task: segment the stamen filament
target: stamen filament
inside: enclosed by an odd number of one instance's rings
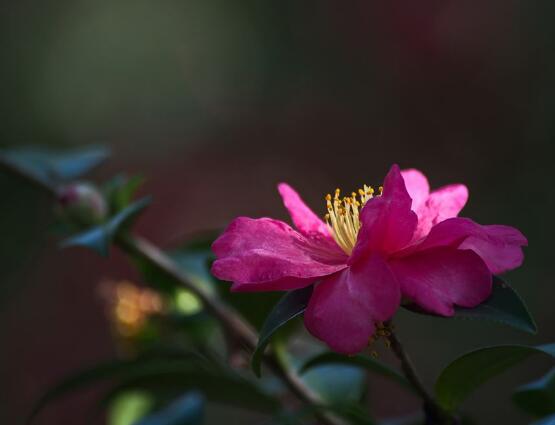
[[[374,195],[374,189],[366,184],[362,188],[358,190],[358,200],[357,193],[352,192],[350,197],[339,198],[341,193],[340,189],[336,189],[333,198],[331,194],[327,194],[325,198],[328,213],[325,216],[325,220],[329,227],[334,239],[341,248],[349,255],[351,254],[356,242],[361,225],[359,217],[359,211]],[[381,186],[378,194],[381,195]]]

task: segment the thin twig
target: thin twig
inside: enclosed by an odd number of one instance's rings
[[[413,386],[416,391],[424,401],[424,409],[426,417],[426,425],[453,425],[457,424],[457,419],[450,415],[439,405],[426,388],[417,373],[413,363],[391,326],[391,322],[386,322],[386,326],[389,328],[390,336],[388,337],[391,344],[391,348],[400,361],[402,370],[406,378]]]

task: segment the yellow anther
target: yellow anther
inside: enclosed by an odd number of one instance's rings
[[[373,198],[374,190],[373,188],[365,184],[362,188],[358,189],[358,197],[356,192],[351,192],[351,196],[340,197],[341,192],[339,188],[335,190],[333,198],[331,194],[327,194],[325,197],[328,214],[326,214],[325,219],[337,244],[342,248],[344,252],[350,255],[356,243],[358,233],[361,227],[361,223],[359,217],[360,210],[369,200]]]

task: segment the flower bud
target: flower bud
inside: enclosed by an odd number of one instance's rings
[[[82,225],[89,225],[99,223],[107,216],[108,210],[107,204],[105,199],[101,192],[92,184],[84,182],[78,182],[67,185],[61,188],[58,193],[58,202],[64,215]]]

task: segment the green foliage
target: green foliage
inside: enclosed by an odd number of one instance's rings
[[[527,358],[533,354],[542,353],[555,357],[555,344],[549,344],[540,346],[506,345],[482,348],[463,355],[452,362],[442,371],[436,382],[435,390],[438,402],[446,409],[451,411],[455,409],[474,391],[487,381]]]
[[[551,371],[541,378],[537,380],[522,386],[516,389],[513,398],[514,402],[525,411],[535,416],[539,417],[555,413],[555,367]]]
[[[111,154],[107,148],[99,146],[100,147],[92,147],[61,151],[35,148],[31,148],[7,150],[0,152],[0,160],[20,170],[36,179],[47,187],[53,188],[62,183],[70,181],[79,178],[87,173],[104,161]]]
[[[116,382],[118,391],[148,391],[179,394],[188,389],[201,391],[211,400],[263,412],[274,412],[277,408],[277,402],[255,384],[243,378],[236,373],[195,353],[172,353],[152,355],[144,355],[134,360],[122,361],[110,361],[76,373],[68,377],[45,393],[33,409],[30,419],[46,406],[64,396],[91,385],[103,382]]]
[[[492,294],[485,302],[474,308],[469,309],[460,307],[456,309],[455,318],[470,319],[488,320],[500,323],[533,334],[537,333],[537,327],[527,307],[522,299],[514,289],[506,282],[498,277],[494,276],[494,281]]]
[[[494,275],[494,281],[491,296],[483,303],[473,308],[468,308],[456,307],[454,316],[446,319],[457,319],[484,320],[500,323],[528,333],[535,334],[537,330],[536,324],[524,302],[518,294],[507,282]],[[422,310],[416,305],[410,304],[405,306],[406,309],[417,313],[445,319],[443,316],[437,316]]]
[[[541,419],[530,424],[531,425],[555,425],[555,414],[554,414]]]
[[[260,332],[259,340],[251,361],[251,365],[254,372],[259,378],[261,374],[261,364],[263,353],[271,338],[277,331],[297,316],[303,314],[305,310],[313,290],[313,286],[308,287],[286,293],[279,301],[268,315]]]
[[[201,425],[203,421],[204,415],[205,400],[202,394],[196,391],[191,391],[174,401],[169,405],[158,411],[141,419],[134,425]]]
[[[133,425],[151,410],[155,402],[153,398],[149,393],[142,391],[129,391],[127,392],[123,392],[113,399],[109,407],[107,415],[107,425]]]
[[[132,201],[139,187],[143,184],[145,179],[141,176],[134,176],[130,177],[123,175],[118,175],[103,185],[102,190],[109,207],[111,214],[117,213],[127,207]]]
[[[299,372],[303,374],[315,367],[328,364],[341,365],[350,365],[365,369],[371,372],[392,380],[404,387],[412,391],[413,391],[413,388],[403,375],[398,372],[387,365],[377,360],[370,356],[365,355],[347,356],[331,352],[324,352],[313,357],[304,363]]]
[[[216,295],[216,283],[208,268],[210,259],[212,255],[210,251],[186,247],[181,249],[170,251],[168,254],[171,259],[179,266],[182,271],[188,275],[191,280],[195,282],[200,286],[209,294]]]
[[[311,368],[302,375],[302,379],[316,392],[320,395],[321,399],[327,404],[336,405],[353,405],[360,402],[365,388],[365,375],[363,369],[359,367],[343,364],[321,364]]]
[[[370,419],[365,411],[358,406],[350,405],[334,405],[328,404],[324,406],[320,405],[314,405],[306,406],[293,412],[287,411],[281,412],[273,418],[269,424],[276,425],[304,425],[308,423],[314,423],[307,420],[313,417],[313,415],[318,414],[332,413],[334,415],[346,420],[349,425],[374,425],[375,423]]]
[[[147,197],[133,203],[122,210],[110,218],[105,222],[70,237],[62,242],[61,246],[64,248],[76,246],[80,246],[88,248],[103,256],[108,256],[110,247],[114,239],[119,232],[126,231],[133,223],[141,212],[147,207],[151,199]]]

